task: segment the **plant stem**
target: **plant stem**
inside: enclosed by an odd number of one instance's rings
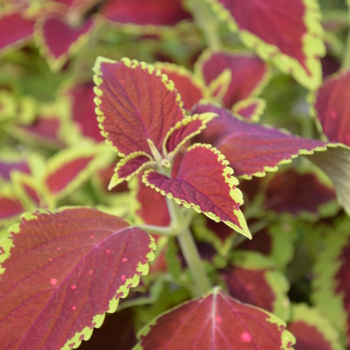
[[[219,49],[222,46],[220,38],[218,34],[218,22],[212,15],[205,0],[191,0],[190,5],[192,8],[192,13],[198,25],[203,32],[205,36],[207,43],[209,47],[215,50]]]
[[[169,236],[174,236],[178,235],[178,231],[175,229],[171,227],[167,226],[163,226],[147,225],[138,225],[134,226],[137,227],[146,231],[149,233],[153,234]]]
[[[181,251],[185,259],[187,265],[191,273],[195,283],[195,291],[196,297],[203,295],[211,289],[211,285],[207,275],[204,268],[203,264],[192,235],[188,227],[185,226],[181,232],[177,236]],[[167,203],[170,216],[175,227],[183,227],[183,221],[187,219],[184,217],[183,208],[180,208],[174,200],[167,198]]]
[[[342,63],[341,68],[344,69],[349,69],[350,67],[350,28],[349,26],[349,31],[347,37],[346,45],[345,47],[345,51],[343,55]],[[349,21],[350,23],[350,4],[348,4],[348,9]]]

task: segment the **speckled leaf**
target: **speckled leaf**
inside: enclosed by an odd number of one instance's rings
[[[229,264],[220,274],[227,285],[229,293],[231,296],[245,303],[260,307],[272,313],[285,321],[289,319],[290,313],[290,303],[287,294],[289,287],[288,281],[284,275],[278,271],[274,265],[273,261],[255,252],[246,252],[234,251],[232,259]]]
[[[347,345],[350,346],[350,316],[349,312],[350,306],[350,281],[349,277],[350,265],[350,231],[349,220],[346,216],[344,220],[337,224],[333,224],[325,244],[327,250],[319,256],[314,268],[313,293],[313,300],[316,307],[343,333],[347,333]]]
[[[219,288],[215,288],[212,293],[199,299],[188,302],[162,315],[143,328],[138,335],[140,342],[133,350],[149,350],[157,348],[165,348],[170,350],[181,349],[191,349],[196,350],[209,349],[231,349],[236,348],[250,350],[248,349],[271,350],[292,349],[295,340],[291,333],[285,330],[285,323],[276,317],[261,309],[241,303],[223,293]]]
[[[331,141],[343,143],[350,146],[350,71],[341,71],[333,75],[328,78],[319,89],[315,95],[314,100],[314,112],[321,126],[321,129],[327,138]]]
[[[9,230],[12,236],[0,241],[5,248],[6,259],[1,262],[0,299],[1,312],[0,321],[0,335],[3,349],[17,349],[21,348],[32,349],[68,349],[78,346],[83,339],[88,340],[92,333],[93,327],[101,327],[106,312],[115,312],[120,298],[126,296],[130,288],[139,284],[140,275],[148,273],[148,261],[153,259],[154,242],[148,234],[140,229],[131,227],[122,219],[88,208],[63,209],[55,214],[47,212],[25,214],[22,218],[22,224],[13,226]]]
[[[105,6],[101,8],[101,13],[109,20],[123,24],[130,23],[140,25],[165,25],[170,26],[174,25],[180,21],[189,18],[190,14],[183,9],[183,0],[173,0],[169,2],[166,2],[162,0],[112,0],[107,2]]]
[[[22,45],[29,41],[32,37],[34,29],[35,20],[26,17],[25,13],[22,11],[14,11],[12,12],[5,12],[1,14],[0,19],[0,53],[13,47],[17,47]]]
[[[202,131],[198,138],[199,142],[209,143],[220,150],[226,157],[237,176],[244,176],[248,178],[253,175],[260,176],[264,176],[266,171],[273,171],[277,169],[277,165],[291,161],[291,159],[301,154],[311,154],[315,151],[325,151],[327,143],[320,141],[300,138],[278,129],[244,121],[234,117],[230,111],[211,105],[198,105],[195,109],[196,113],[210,112],[217,113],[219,116],[215,118],[208,124],[208,128]]]
[[[141,152],[152,156],[147,139],[151,140],[159,151],[162,150],[163,141],[169,129],[184,118],[184,112],[181,108],[182,104],[172,81],[151,66],[124,58],[118,62],[99,57],[96,62],[94,69],[96,74],[94,78],[96,85],[95,92],[97,96],[95,100],[97,106],[96,110],[102,133],[108,141],[121,156],[127,156],[134,152]]]
[[[169,198],[173,198],[177,203],[196,210],[198,212],[202,212],[216,222],[222,221],[235,230],[250,238],[251,236],[243,215],[239,208],[243,203],[243,199],[241,191],[236,188],[238,181],[233,175],[232,169],[227,166],[227,162],[222,154],[214,148],[209,145],[199,144],[195,144],[188,149],[183,158],[176,178],[169,178],[151,169],[146,171],[142,180],[145,184],[153,188]]]
[[[175,84],[176,89],[180,93],[184,108],[189,110],[198,102],[203,98],[207,97],[207,91],[206,87],[196,75],[189,71],[185,68],[181,66],[177,66],[173,64],[162,62],[157,62],[153,65],[162,72],[166,74]]]
[[[312,217],[316,217],[327,204],[332,204],[336,198],[335,191],[329,186],[320,182],[316,175],[310,172],[304,173],[300,173],[291,168],[291,169],[276,174],[269,182],[265,190],[263,206],[266,210],[271,211],[279,215],[283,213],[288,213],[295,216],[303,214],[308,214]]]
[[[70,115],[75,125],[84,136],[91,138],[98,142],[105,140],[99,131],[98,124],[96,117],[94,99],[95,95],[93,90],[94,84],[91,80],[86,82],[73,82],[69,83],[62,89],[61,94],[69,99],[70,105]]]
[[[322,75],[319,57],[324,55],[325,49],[322,37],[323,32],[320,20],[320,12],[318,2],[314,0],[295,0],[287,2],[283,0],[250,0],[242,2],[226,0],[207,0],[221,20],[225,21],[233,31],[238,31],[241,39],[246,46],[255,50],[259,56],[266,60],[270,60],[285,73],[290,73],[302,84],[310,89],[316,89],[321,83]]]
[[[201,77],[208,87],[221,73],[228,69],[231,73],[231,78],[226,92],[223,98],[224,105],[228,108],[231,108],[236,102],[258,94],[262,90],[269,80],[270,72],[268,66],[264,62],[254,55],[241,53],[218,51],[219,52],[206,51],[199,59],[195,66],[196,73]]]
[[[344,349],[339,340],[339,335],[332,325],[316,308],[312,308],[304,304],[298,304],[292,306],[292,318],[288,324],[287,328],[296,338],[296,345],[294,346],[295,350],[340,350]]]
[[[67,22],[65,16],[55,15],[43,16],[37,21],[35,28],[35,38],[38,45],[49,64],[52,71],[59,71],[67,61],[71,55],[84,45],[85,45],[88,40],[90,35],[94,28],[96,23],[93,19],[88,19],[78,27],[71,27]]]
[[[232,113],[237,114],[245,119],[253,121],[258,122],[265,109],[266,105],[266,101],[264,99],[260,98],[247,98],[249,99],[242,100],[236,103],[232,108]]]

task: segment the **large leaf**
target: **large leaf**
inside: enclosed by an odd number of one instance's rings
[[[350,72],[344,70],[337,73],[328,78],[319,89],[315,95],[314,100],[314,112],[321,126],[321,128],[326,137],[331,141],[344,143],[350,147]]]
[[[166,2],[162,0],[110,0],[102,7],[101,12],[106,18],[114,22],[123,23],[121,24],[130,23],[140,25],[166,25],[171,26],[182,20],[190,17],[190,14],[184,10],[182,4],[184,0],[173,0],[169,2]]]
[[[207,86],[213,84],[218,77],[226,71],[230,72],[230,78],[223,96],[223,101],[226,108],[231,108],[236,102],[258,94],[265,86],[269,80],[270,72],[269,68],[264,62],[254,55],[246,53],[239,53],[228,51],[205,51],[196,63],[195,68],[197,75],[201,77]],[[212,95],[216,97],[215,89],[212,87]]]
[[[311,308],[304,304],[293,305],[292,312],[292,318],[288,324],[287,328],[296,338],[297,342],[295,346],[295,350],[343,350],[343,347],[340,342],[338,333],[327,319],[315,308]]]
[[[160,71],[151,66],[124,58],[119,62],[100,57],[96,61],[94,69],[96,74],[94,78],[97,88],[95,88],[98,119],[102,130],[102,134],[121,156],[127,156],[134,152],[142,152],[152,156],[147,139],[151,140],[158,150],[162,149],[164,139],[169,129],[184,118],[184,113],[179,95],[175,89],[173,82],[168,80],[167,75],[162,75]]]
[[[239,208],[243,203],[243,199],[241,191],[236,188],[238,181],[233,175],[232,169],[227,166],[228,163],[223,155],[217,150],[209,145],[198,144],[194,144],[186,152],[182,160],[179,172],[175,178],[169,178],[151,169],[146,171],[142,180],[145,184],[153,188],[169,198],[173,198],[177,203],[196,210],[198,212],[202,212],[216,222],[222,221],[235,230],[250,238],[251,236],[243,215]]]
[[[47,212],[25,214],[22,218],[22,224],[13,226],[6,237],[1,237],[0,242],[5,253],[1,256],[0,303],[1,310],[0,323],[0,336],[3,349],[67,349],[78,346],[83,339],[88,340],[94,327],[101,327],[105,312],[115,312],[119,299],[126,296],[130,288],[139,284],[140,275],[148,273],[148,261],[154,257],[152,251],[155,247],[153,240],[147,233],[139,229],[130,227],[124,220],[89,208],[63,209],[55,214]]]
[[[265,60],[271,60],[282,72],[290,73],[302,84],[310,89],[315,89],[320,85],[322,76],[321,67],[319,57],[324,55],[325,50],[322,38],[323,30],[319,21],[320,13],[317,1],[313,0],[294,0],[287,2],[283,0],[248,0],[243,2],[227,0],[206,0],[211,4],[212,8],[223,21],[227,22],[231,30],[238,31],[241,39],[246,46],[253,49]]]
[[[272,350],[291,349],[296,340],[285,328],[285,323],[276,317],[263,310],[241,303],[223,293],[219,288],[215,288],[211,293],[204,297],[186,303],[162,315],[143,328],[138,335],[140,341],[135,350],[167,349],[171,350],[184,349],[200,350],[205,349],[247,349]]]
[[[233,297],[245,303],[260,307],[272,313],[283,320],[288,321],[290,314],[290,303],[287,294],[289,287],[288,281],[285,276],[276,269],[273,261],[255,252],[245,252],[235,251],[229,264],[220,274],[226,283],[228,288],[229,294]]]

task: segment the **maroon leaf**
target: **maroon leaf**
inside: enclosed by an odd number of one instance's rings
[[[91,138],[99,142],[105,139],[102,136],[98,127],[98,123],[96,118],[94,98],[95,96],[93,89],[94,85],[93,82],[79,82],[81,83],[72,84],[62,93],[69,98],[70,102],[71,112],[71,116],[75,123],[78,127],[83,135]]]
[[[322,37],[323,31],[319,20],[320,16],[318,4],[313,1],[294,0],[289,2],[282,0],[249,0],[242,3],[237,1],[223,0],[208,0],[221,19],[228,22],[231,30],[238,31],[241,39],[245,45],[255,50],[265,60],[271,59],[282,71],[293,74],[299,82],[311,89],[316,89],[321,82],[321,67],[318,58],[324,54],[325,49]]]
[[[293,306],[292,318],[288,325],[288,329],[296,338],[296,344],[294,347],[295,350],[340,350],[344,348],[339,341],[339,336],[329,321],[315,308],[311,308],[304,304],[300,304]]]
[[[3,160],[0,159],[0,178],[4,179],[5,180],[10,180],[10,176],[11,172],[15,170],[18,171],[25,173],[30,173],[30,170],[27,162],[24,160],[13,161]]]
[[[244,175],[247,177],[254,175],[264,175],[266,171],[275,170],[277,165],[290,160],[300,154],[309,154],[318,149],[324,150],[327,143],[316,140],[304,139],[274,128],[246,122],[235,118],[230,111],[211,105],[198,105],[195,109],[196,113],[212,112],[220,115],[210,122],[208,128],[202,131],[198,138],[199,142],[209,143],[221,151],[226,157],[238,177]]]
[[[2,312],[0,318],[0,335],[3,348],[52,349],[77,347],[83,339],[88,339],[91,335],[93,327],[99,327],[103,321],[105,312],[115,312],[119,298],[127,295],[130,287],[138,285],[141,274],[146,274],[148,270],[148,261],[153,258],[154,243],[149,235],[140,229],[129,227],[125,220],[88,208],[63,209],[55,214],[44,212],[23,216],[21,225],[13,226],[10,230],[11,236],[6,244],[12,240],[12,247],[6,260],[2,262],[0,286],[0,304]]]
[[[25,209],[18,199],[12,194],[8,193],[0,193],[0,223],[1,221],[10,220],[16,218],[25,211]]]
[[[178,93],[174,88],[174,84],[152,67],[145,64],[127,59],[118,62],[99,57],[96,62],[94,70],[96,74],[94,78],[98,87],[95,91],[98,97],[96,99],[98,118],[102,129],[102,133],[118,152],[122,156],[126,156],[134,152],[141,152],[152,156],[147,139],[152,141],[158,150],[162,149],[164,139],[170,128],[183,119],[184,115]]]
[[[68,59],[72,52],[83,45],[88,39],[87,34],[92,31],[95,21],[91,19],[86,20],[84,23],[77,27],[70,27],[66,21],[65,17],[57,15],[53,15],[45,17],[41,17],[38,22],[35,29],[36,31],[36,37],[44,55],[46,56],[51,67],[55,71],[60,69]]]
[[[314,106],[317,117],[321,124],[324,133],[330,141],[340,142],[350,146],[350,92],[349,88],[350,84],[350,72],[346,71],[342,71],[337,73],[328,78],[316,93]]]
[[[198,102],[203,98],[206,97],[206,88],[204,85],[192,72],[188,71],[183,67],[172,64],[166,63],[158,62],[153,65],[160,70],[168,76],[175,84],[176,89],[180,93],[185,109],[189,110]]]
[[[202,77],[208,87],[223,71],[228,69],[231,73],[231,79],[227,91],[224,96],[223,100],[224,104],[227,108],[231,108],[236,102],[258,94],[267,83],[269,76],[269,70],[266,64],[257,57],[250,54],[240,54],[232,52],[206,52],[199,60],[196,65],[196,70],[198,75]]]
[[[21,11],[17,12],[3,13],[0,19],[0,52],[13,46],[23,45],[25,43],[30,40],[33,34],[35,20],[26,18],[25,13]]]
[[[287,171],[281,172],[276,174],[266,187],[263,207],[278,214],[281,214],[286,212],[295,215],[306,213],[317,215],[321,206],[326,204],[337,198],[333,189],[322,184],[314,174],[310,173],[300,174],[294,169],[290,169]]]
[[[260,98],[251,98],[243,100],[242,100],[237,103],[232,107],[232,111],[245,119],[253,121],[259,121],[260,117],[264,111],[264,110],[266,106],[266,101]]]
[[[131,23],[141,25],[163,25],[172,26],[184,19],[190,18],[190,14],[184,10],[182,4],[184,0],[173,0],[169,2],[165,2],[162,0],[110,0],[100,11],[106,18],[112,21],[122,23]]]
[[[158,348],[165,348],[170,350],[181,349],[226,349],[234,345],[237,349],[249,349],[270,350],[291,349],[296,340],[285,328],[284,322],[265,311],[241,303],[226,295],[216,287],[212,293],[199,299],[188,302],[173,310],[164,314],[148,325],[138,334],[140,341],[137,349],[148,350]]]
[[[153,188],[169,198],[173,198],[178,204],[182,204],[189,208],[191,207],[198,212],[202,212],[211,219],[218,222],[222,221],[235,230],[250,238],[250,233],[242,213],[239,208],[243,201],[242,194],[236,187],[238,181],[232,176],[233,170],[227,167],[227,163],[223,155],[209,145],[195,144],[189,148],[183,157],[179,171],[176,178],[169,178],[151,169],[146,171],[142,180],[145,184]]]

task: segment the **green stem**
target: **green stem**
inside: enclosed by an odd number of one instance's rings
[[[174,236],[178,235],[179,231],[170,226],[165,226],[145,225],[137,225],[134,227],[137,227],[146,231],[149,233],[153,234],[170,236]]]
[[[221,41],[218,32],[218,22],[212,15],[205,0],[191,0],[190,4],[192,8],[192,13],[199,26],[203,32],[205,36],[207,43],[209,47],[215,50],[219,49],[222,45],[221,46]]]
[[[195,283],[195,296],[197,297],[203,295],[211,289],[211,285],[203,265],[195,243],[192,235],[188,227],[185,226],[181,233],[177,236],[179,244],[187,265],[191,273]],[[167,203],[170,216],[175,227],[183,227],[183,221],[186,220],[184,216],[183,208],[180,208],[175,202],[175,201],[167,198]]]
[[[346,44],[345,49],[343,56],[341,68],[344,69],[349,69],[350,67],[350,27],[348,32]],[[348,4],[348,8],[349,22],[350,20],[350,4]]]

